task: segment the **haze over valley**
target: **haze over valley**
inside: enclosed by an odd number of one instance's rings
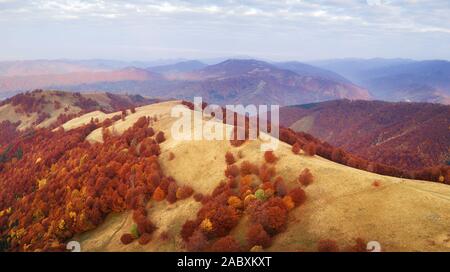
[[[5,98],[16,93],[36,89],[53,89],[85,92],[92,91],[139,94],[164,99],[170,98],[191,99],[194,95],[201,96],[212,103],[225,104],[241,103],[248,104],[252,102],[256,103],[290,105],[324,101],[344,98],[354,100],[381,100],[395,102],[424,102],[450,104],[450,61],[423,61],[380,59],[368,59],[330,60],[310,64],[294,61],[273,63],[251,59],[229,59],[210,66],[198,60],[177,62],[169,64],[145,67],[145,63],[134,67],[135,62],[95,61],[28,61],[0,63],[0,95]]]

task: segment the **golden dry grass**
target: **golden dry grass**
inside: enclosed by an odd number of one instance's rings
[[[352,168],[332,162],[318,156],[311,157],[293,154],[289,145],[281,143],[275,154],[280,158],[276,165],[277,174],[283,176],[289,187],[297,186],[296,176],[305,168],[309,168],[314,176],[314,182],[305,189],[308,198],[305,204],[290,213],[288,227],[286,231],[276,236],[274,243],[268,250],[273,251],[317,251],[317,241],[324,239],[334,239],[342,249],[354,245],[354,239],[360,237],[367,241],[379,241],[383,251],[450,251],[450,186],[441,184],[383,176]],[[263,159],[263,154],[260,150],[261,141],[257,140],[246,143],[239,147],[232,147],[228,141],[176,141],[170,135],[170,128],[175,119],[170,116],[170,109],[178,103],[178,100],[137,108],[137,113],[127,116],[126,120],[116,122],[111,129],[116,133],[121,133],[129,127],[141,116],[157,116],[158,120],[154,125],[155,129],[164,131],[167,139],[161,146],[162,152],[160,162],[166,175],[174,177],[178,183],[191,185],[196,192],[209,193],[223,180],[225,164],[224,156],[227,151],[241,155],[237,163],[246,160],[260,163]],[[180,251],[185,250],[179,234],[182,225],[188,219],[193,218],[201,205],[190,198],[173,204],[149,202],[148,206],[150,219],[159,227],[148,246],[140,246],[136,241],[129,245],[121,245],[120,236],[129,231],[132,221],[130,212],[110,215],[100,227],[76,237],[81,243],[83,251]],[[232,232],[240,242],[244,240],[247,219],[244,217],[241,222]],[[86,115],[71,121],[70,128],[90,120],[91,116]],[[91,141],[101,141],[101,128],[87,137]],[[169,239],[165,241],[159,240],[159,235],[165,231],[169,232]],[[176,156],[173,160],[168,160],[170,151]],[[375,180],[379,180],[380,186],[372,186]]]

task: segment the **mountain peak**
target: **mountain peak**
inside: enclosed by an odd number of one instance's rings
[[[273,65],[263,61],[252,59],[229,59],[220,63],[213,65],[208,66],[200,71],[209,77],[230,77],[243,76],[257,73],[266,72],[272,72],[276,70],[281,70]]]

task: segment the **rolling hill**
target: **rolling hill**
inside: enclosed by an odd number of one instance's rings
[[[384,163],[402,168],[413,169],[443,164],[447,164],[450,159],[450,106],[422,103],[393,103],[377,101],[359,101],[340,100],[320,103],[286,107],[280,109],[280,116],[281,124],[297,131],[304,131],[332,144],[369,160]]]
[[[108,93],[75,93],[56,91],[50,91],[34,90],[36,91],[16,95],[0,102],[0,127],[2,131],[0,138],[0,147],[8,143],[17,135],[18,131],[22,131],[35,128],[42,128],[60,125],[65,122],[75,117],[88,112],[95,112],[100,115],[103,112],[108,113],[143,105],[154,103],[157,100],[148,99],[138,95],[119,95]]]
[[[290,144],[283,143],[272,153],[260,152],[261,140],[248,141],[237,146],[227,140],[201,141],[176,140],[170,135],[171,128],[176,119],[169,113],[174,106],[184,104],[179,101],[170,101],[137,108],[123,119],[111,122],[101,116],[95,122],[89,114],[70,121],[63,130],[37,132],[34,138],[25,139],[22,158],[1,164],[0,183],[8,182],[9,186],[0,186],[0,243],[2,250],[17,251],[64,251],[67,241],[80,241],[82,251],[263,251],[327,251],[331,250],[352,251],[365,251],[367,241],[378,241],[382,251],[450,251],[448,227],[450,220],[450,189],[449,185],[384,176],[344,166],[315,155],[310,156],[301,151],[294,153]],[[313,178],[298,177],[307,168]]]

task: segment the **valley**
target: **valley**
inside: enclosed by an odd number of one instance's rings
[[[381,162],[405,169],[415,169],[448,164],[450,152],[450,107],[445,105],[426,103],[392,103],[380,101],[360,101],[338,100],[319,103],[285,107],[280,109],[281,125],[292,128],[293,130],[306,132],[315,136],[321,140],[372,161]]]

